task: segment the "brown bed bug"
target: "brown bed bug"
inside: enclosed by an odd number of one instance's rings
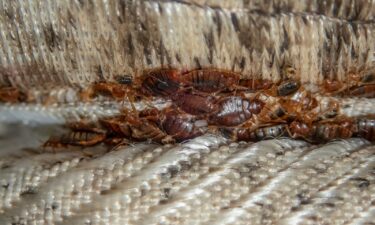
[[[253,114],[257,114],[261,111],[264,106],[264,102],[261,101],[255,98],[253,99],[248,99],[238,96],[229,97],[222,99],[218,104],[220,109],[209,117],[209,122],[210,124],[226,126],[236,126],[243,123],[252,117]]]
[[[335,139],[346,139],[352,137],[353,135],[357,130],[355,125],[353,121],[348,119],[344,120],[336,120],[332,122],[319,122],[314,125],[315,126],[316,126],[314,135],[314,139],[317,141],[321,141],[322,140],[327,141]]]
[[[315,121],[319,120],[319,111],[315,110],[318,106],[318,102],[316,98],[308,91],[302,88],[291,96],[287,97],[283,97],[279,99],[279,103],[284,110],[285,108],[285,115],[284,117],[285,121],[295,120],[297,117],[301,121],[305,121],[306,123],[311,124]]]
[[[185,113],[181,113],[176,110],[168,110],[165,114],[162,124],[163,130],[177,141],[179,142],[194,138],[198,136],[203,134],[207,129],[207,121],[203,120],[198,120],[193,116],[189,115]]]
[[[131,139],[137,141],[149,141],[166,144],[167,143],[173,143],[174,139],[163,131],[160,126],[160,111],[155,111],[155,115],[151,115],[152,111],[148,110],[144,110],[140,112],[129,112],[125,110],[122,115],[125,116],[125,121],[129,126],[131,135]]]
[[[50,147],[57,148],[71,146],[81,146],[83,147],[88,146],[92,146],[100,143],[104,141],[107,137],[106,130],[103,129],[95,124],[84,121],[79,121],[81,122],[69,123],[65,126],[71,130],[66,134],[64,134],[59,137],[52,137],[42,146],[46,147]]]
[[[357,136],[364,138],[370,141],[375,141],[375,118],[373,117],[369,118],[361,118],[357,120],[357,124],[358,130]]]
[[[160,128],[157,124],[153,122],[143,118],[142,118],[136,123],[132,123],[130,127],[131,129],[132,135],[132,139],[134,139],[138,141],[151,141],[159,143],[167,144],[168,143],[172,143],[175,141],[172,137],[167,134],[162,130]]]
[[[180,80],[179,82],[180,75],[179,71],[174,69],[158,69],[156,70],[152,70],[146,73],[142,83],[141,88],[142,92],[146,94],[146,95],[157,96],[163,96],[167,97],[170,96],[178,91],[180,86]]]
[[[200,70],[194,70],[185,74],[181,75],[181,80],[185,87],[191,87],[197,90],[208,93],[213,93],[235,88],[238,84],[239,80],[239,74],[232,72],[223,70],[209,69],[202,69]]]
[[[263,79],[240,79],[239,82],[239,86],[247,88],[247,91],[254,92],[256,91],[270,89],[274,84],[271,80]]]
[[[81,147],[92,146],[98,144],[102,142],[106,139],[106,134],[104,133],[100,133],[84,131],[71,131],[70,133],[64,134],[60,137],[52,137],[44,143],[43,147],[62,148],[69,146],[83,146]]]
[[[0,90],[0,102],[5,102],[14,103],[21,102],[26,100],[26,95],[17,88],[13,87],[1,87]]]
[[[178,93],[172,98],[174,103],[182,110],[187,113],[194,115],[207,115],[212,113],[213,112],[217,111],[218,107],[216,103],[216,99],[212,96],[198,93],[193,93],[185,91],[182,91]]]
[[[357,128],[353,120],[346,118],[341,118],[333,121],[325,121],[317,122],[311,125],[301,122],[295,121],[290,124],[289,129],[290,133],[293,138],[302,138],[310,142],[316,142],[327,141],[335,139],[344,139],[349,138],[353,136],[353,134],[357,132]]]
[[[350,88],[350,90],[348,92],[348,96],[363,97],[370,98],[374,98],[375,96],[375,84],[366,84],[368,85],[364,85],[357,87]]]
[[[235,141],[258,141],[277,138],[287,136],[288,132],[287,130],[288,126],[287,124],[279,124],[277,125],[273,125],[262,127],[255,128],[255,129],[251,127],[247,127],[227,128],[222,128],[221,130],[224,136],[228,138],[228,137]]]
[[[81,146],[92,146],[100,143],[105,140],[106,136],[106,134],[104,133],[100,133],[84,131],[72,131],[65,135],[61,136],[60,142],[64,145]]]

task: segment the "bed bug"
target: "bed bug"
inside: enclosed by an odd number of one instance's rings
[[[361,118],[357,120],[358,131],[357,136],[362,137],[370,141],[375,141],[375,119],[373,118]]]
[[[4,87],[0,88],[0,102],[7,102],[14,103],[21,102],[25,100],[26,100],[26,95],[19,90],[18,88],[12,87]]]
[[[63,148],[69,146],[81,146],[83,147],[88,146],[92,146],[100,143],[104,141],[106,137],[106,133],[100,133],[84,131],[72,131],[59,137],[52,137],[43,145],[44,147]]]
[[[180,84],[179,77],[180,75],[178,71],[174,69],[157,69],[159,70],[154,70],[147,72],[141,86],[141,91],[147,95],[156,96],[169,96],[175,93],[179,90]]]
[[[107,137],[106,130],[103,129],[95,124],[84,121],[79,121],[81,122],[69,123],[65,126],[71,130],[66,134],[64,134],[59,137],[52,137],[42,146],[46,147],[50,147],[57,148],[71,146],[92,146],[100,143],[104,141]]]
[[[347,119],[348,120],[337,120],[333,122],[320,122],[315,125],[316,126],[314,134],[314,137],[316,141],[324,140],[326,141],[334,139],[344,139],[352,137],[356,130],[355,124],[351,120]]]
[[[239,86],[244,87],[246,87],[248,90],[253,92],[261,90],[270,89],[274,84],[271,80],[263,79],[240,79],[239,82]]]
[[[255,98],[253,99],[248,99],[238,96],[228,97],[223,99],[219,101],[218,106],[219,110],[211,115],[209,118],[209,123],[218,125],[227,126],[235,126],[240,124],[251,118],[253,114],[257,114],[261,111],[264,106],[264,102],[261,101]]]
[[[343,89],[337,92],[339,96],[346,96],[367,97],[375,97],[375,85],[373,82],[375,78],[375,74],[369,73],[363,76],[362,74],[358,73],[351,73],[347,75],[347,79]]]
[[[67,144],[63,144],[61,141],[61,137],[53,136],[51,136],[47,141],[46,140],[42,146],[42,148],[50,148],[54,149],[67,148],[68,146]]]
[[[154,142],[166,144],[167,143],[173,143],[174,139],[163,131],[164,130],[161,130],[159,126],[155,123],[146,119],[140,118],[138,123],[132,123],[130,126],[132,134],[132,138],[138,141],[154,141]]]
[[[175,141],[161,129],[160,124],[160,111],[154,109],[157,111],[148,110],[144,110],[140,112],[129,112],[125,110],[123,113],[124,119],[128,126],[130,130],[131,137],[129,138],[138,141],[151,141],[159,143],[172,143]],[[156,114],[152,115],[152,113],[153,112]]]
[[[183,91],[182,91],[178,93],[172,98],[174,103],[182,110],[187,113],[194,115],[206,115],[210,114],[215,111],[217,111],[218,107],[216,103],[216,99],[213,96],[200,94],[198,93],[194,93]]]
[[[288,132],[287,131],[287,124],[280,124],[278,125],[273,125],[255,128],[256,129],[249,127],[227,128],[222,128],[221,131],[223,132],[224,136],[229,137],[233,140],[236,141],[259,141],[263,140],[276,138],[284,136],[287,136]]]
[[[183,84],[187,87],[191,87],[197,90],[208,93],[213,93],[231,89],[238,85],[239,79],[239,75],[236,73],[228,71],[211,69],[203,69],[199,70],[194,70],[185,74],[181,76],[181,80]]]
[[[368,85],[363,85],[358,87],[354,87],[349,89],[348,94],[350,96],[363,97],[370,98],[374,98],[375,96],[375,84],[366,84]]]
[[[203,120],[196,120],[194,116],[189,115],[185,113],[181,113],[175,110],[166,112],[162,123],[163,130],[165,130],[167,134],[171,135],[175,140],[179,142],[194,138],[198,136],[203,134],[207,129],[207,121]]]
[[[65,135],[62,135],[60,141],[63,145],[82,146],[92,146],[100,143],[106,138],[106,134],[104,133],[100,133],[84,131],[72,131]]]
[[[302,121],[304,121],[309,124],[319,119],[319,110],[317,109],[318,103],[315,97],[312,96],[311,92],[307,91],[302,88],[291,96],[287,97],[280,98],[279,103],[283,109],[285,109],[285,115],[284,117],[286,121],[293,120],[297,118]]]
[[[277,96],[286,96],[294,93],[300,88],[301,84],[300,82],[296,80],[291,79],[282,82],[277,86],[276,91]]]

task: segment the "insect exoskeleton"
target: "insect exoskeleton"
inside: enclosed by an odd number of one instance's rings
[[[175,109],[166,109],[163,118],[162,125],[163,129],[166,133],[170,135],[179,142],[194,138],[205,133],[207,130],[207,121],[205,120],[196,119],[196,117],[179,111]]]
[[[360,118],[357,120],[357,124],[358,130],[357,136],[364,138],[370,141],[375,141],[375,117],[373,116],[368,117],[370,118]]]
[[[69,146],[81,146],[83,147],[88,146],[92,146],[98,144],[102,142],[106,139],[106,133],[101,133],[86,131],[82,131],[76,130],[78,131],[71,131],[58,137],[53,136],[46,141],[43,145],[43,147],[62,148]]]
[[[232,97],[227,97],[223,99],[218,102],[218,110],[209,117],[209,124],[225,126],[236,126],[241,124],[251,118],[253,114],[257,114],[261,111],[264,106],[264,102],[256,98],[252,99],[246,98],[239,96],[230,96]]]
[[[216,111],[217,111],[218,107],[216,99],[213,96],[196,92],[186,91],[185,90],[179,92],[175,95],[172,98],[174,103],[182,110],[187,113],[194,115],[208,115]]]
[[[185,74],[181,75],[181,80],[185,87],[191,87],[197,90],[208,93],[212,93],[234,89],[238,85],[239,81],[239,74],[229,71],[213,69],[202,69],[198,70],[194,70]]]
[[[178,70],[172,69],[155,69],[157,70],[153,70],[146,72],[146,73],[141,86],[141,91],[147,95],[156,96],[161,96],[168,97],[174,94],[179,90],[180,84],[180,74]]]

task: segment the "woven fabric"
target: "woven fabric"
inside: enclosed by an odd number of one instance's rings
[[[151,144],[138,144],[107,153],[100,148],[94,149],[68,149],[64,152],[49,153],[26,150],[13,150],[11,154],[2,155],[0,163],[0,224],[333,224],[370,224],[374,221],[375,181],[374,171],[375,165],[375,148],[362,139],[352,139],[332,142],[321,146],[310,145],[302,141],[279,139],[254,143],[228,143],[225,139],[215,136],[203,136],[182,144],[171,146],[162,146]],[[43,138],[43,130],[24,129],[23,136],[0,142],[5,149],[14,147],[20,138],[27,140],[27,136]],[[33,144],[24,143],[25,147]]]

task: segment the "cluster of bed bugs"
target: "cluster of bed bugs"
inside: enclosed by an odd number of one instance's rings
[[[123,108],[119,115],[99,119],[94,123],[83,122],[69,124],[70,133],[59,137],[50,138],[43,146],[62,147],[71,145],[82,146],[90,146],[102,143],[117,145],[137,141],[150,141],[164,144],[169,143],[182,142],[206,133],[219,133],[226,137],[235,141],[255,141],[286,136],[311,142],[322,142],[340,138],[349,138],[355,136],[366,138],[371,141],[375,141],[375,119],[372,115],[362,118],[349,118],[339,114],[339,103],[331,102],[328,108],[323,109],[313,93],[305,88],[303,84],[294,76],[286,76],[283,80],[278,82],[262,79],[241,79],[241,75],[230,71],[214,69],[200,69],[184,72],[174,69],[163,69],[146,71],[143,76],[132,77],[128,75],[118,76],[112,82],[104,81],[94,83],[80,93],[81,101],[92,101],[101,96],[110,98],[114,100],[130,102],[131,108]],[[373,74],[360,77],[353,75],[347,83],[331,80],[325,80],[320,86],[322,94],[333,96],[344,96],[375,97],[375,87]],[[13,88],[10,93],[0,89],[0,101],[19,102],[23,96]],[[154,108],[150,102],[154,99],[163,99],[171,104],[167,107],[162,109]],[[145,103],[150,107],[143,110],[137,110],[134,104],[139,101]]]

